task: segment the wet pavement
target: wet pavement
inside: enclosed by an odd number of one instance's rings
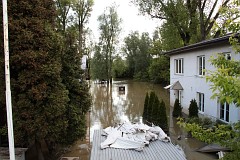
[[[67,157],[77,157],[81,160],[88,160],[90,156],[91,146],[93,135],[95,129],[100,129],[112,126],[117,123],[121,123],[127,121],[134,122],[138,122],[142,120],[142,115],[144,103],[145,96],[147,92],[154,91],[160,99],[161,99],[165,102],[167,109],[167,113],[169,120],[169,132],[173,143],[180,145],[184,150],[188,160],[210,160],[217,159],[217,156],[214,154],[207,154],[196,152],[194,151],[205,144],[193,138],[187,138],[187,133],[181,128],[176,124],[176,120],[170,116],[171,110],[172,109],[169,104],[169,91],[164,89],[163,90],[163,86],[144,82],[137,82],[129,80],[130,81],[113,81],[113,85],[109,86],[106,84],[98,84],[91,82],[90,92],[92,96],[93,102],[92,107],[89,113],[86,117],[88,122],[88,129],[86,139],[77,141],[70,149],[71,150],[62,156]],[[177,140],[177,136],[181,136],[181,140]]]

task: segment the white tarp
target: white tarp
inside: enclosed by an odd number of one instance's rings
[[[150,143],[150,141],[160,140],[166,142],[170,142],[170,137],[167,136],[167,135],[160,127],[156,126],[151,127],[145,124],[141,123],[137,124],[132,124],[127,122],[115,127],[107,127],[107,128],[103,130],[105,136],[106,134],[107,138],[104,142],[101,143],[101,149],[108,148],[108,147],[126,149],[136,149],[134,150],[142,151],[144,147]]]

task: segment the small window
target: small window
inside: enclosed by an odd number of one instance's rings
[[[175,59],[175,74],[183,74],[183,58],[179,59]]]
[[[220,103],[220,113],[219,117],[220,119],[225,121],[228,122],[229,122],[229,104],[227,103]]]
[[[225,56],[226,60],[231,60],[231,54],[229,53],[225,53]]]
[[[205,75],[205,56],[198,56],[198,75],[203,76]]]
[[[201,93],[198,92],[197,94],[198,106],[199,111],[204,112],[204,106],[205,108],[204,103],[204,95],[205,94]]]

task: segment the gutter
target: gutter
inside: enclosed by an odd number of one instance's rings
[[[180,53],[187,51],[188,51],[201,48],[208,46],[210,46],[218,43],[225,42],[229,43],[229,39],[232,35],[233,34],[228,34],[228,35],[221,37],[213,39],[207,40],[202,41],[197,43],[182,47],[168,51],[163,53],[164,54],[168,55],[172,55]],[[239,33],[237,33],[233,36],[235,37],[239,37]]]

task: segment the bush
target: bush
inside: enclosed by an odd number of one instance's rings
[[[152,116],[153,106],[155,102],[156,98],[155,92],[151,91],[149,99],[148,107],[147,108],[147,112],[148,112],[146,120],[149,122],[152,122]]]
[[[144,120],[148,118],[148,113],[149,115],[148,111],[149,112],[148,110],[149,98],[148,92],[147,91],[145,98],[144,105],[143,116],[142,116]]]
[[[146,95],[144,104],[143,119],[145,121],[147,121],[162,128],[163,130],[168,131],[168,126],[166,110],[165,103],[162,101],[160,102],[155,92],[151,92],[149,98],[148,93]]]
[[[189,112],[189,118],[196,117],[198,117],[198,108],[197,103],[195,99],[193,99],[190,101],[189,110],[188,108]]]
[[[176,99],[174,104],[174,108],[172,114],[173,117],[181,117],[182,115],[182,108],[180,104],[178,99]]]
[[[165,104],[163,100],[162,100],[159,106],[159,125],[164,131],[168,131],[168,124],[166,110]]]

